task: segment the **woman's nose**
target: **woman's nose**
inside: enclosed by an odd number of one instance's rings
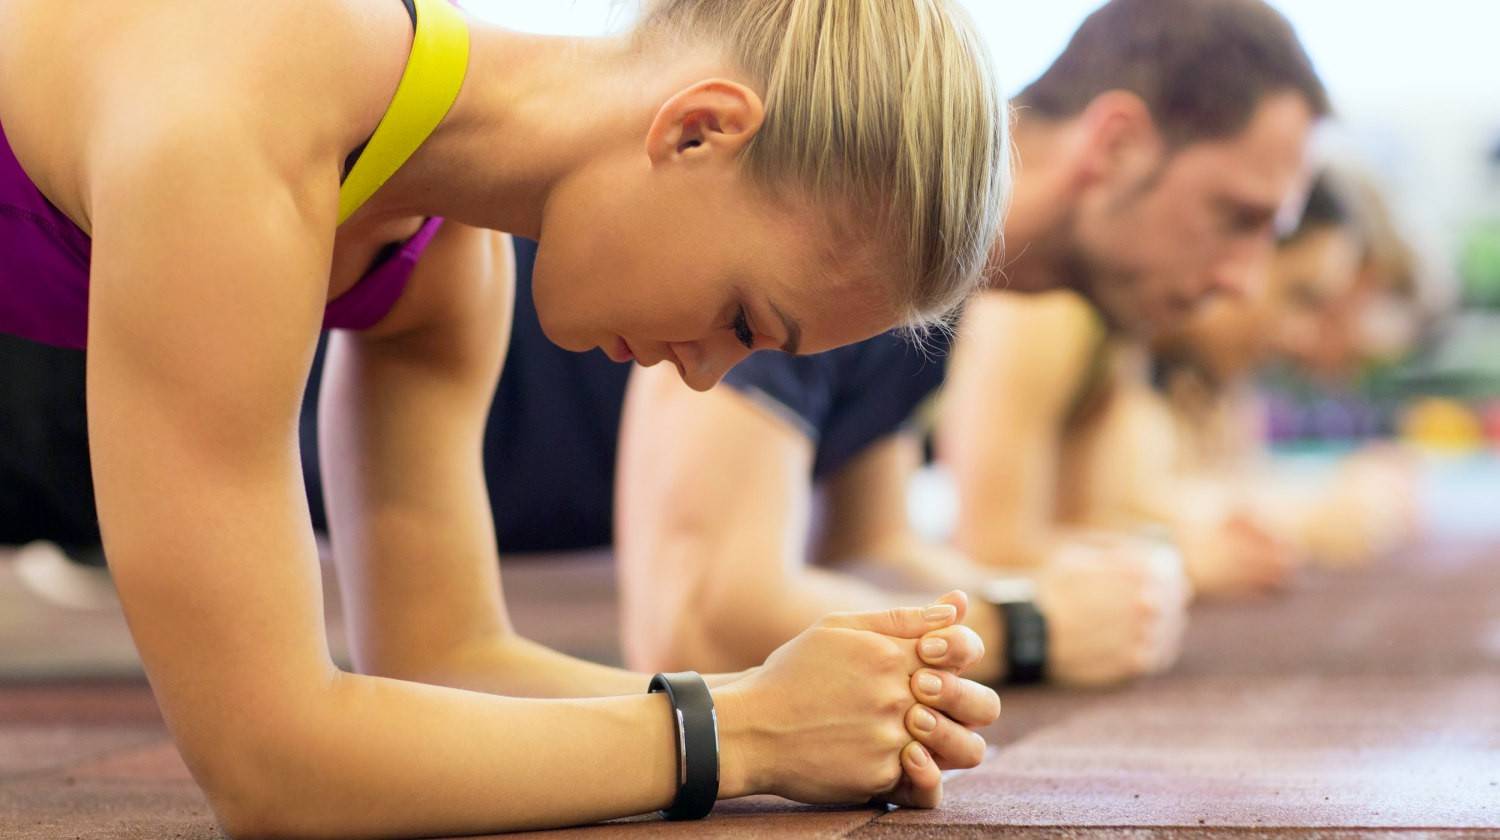
[[[746,348],[731,336],[723,340],[696,341],[672,345],[673,351],[682,364],[682,377],[685,384],[697,391],[706,391],[716,385],[731,368],[750,355],[752,351]]]

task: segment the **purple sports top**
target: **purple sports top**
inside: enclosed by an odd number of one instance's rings
[[[81,348],[87,345],[90,238],[39,191],[17,162],[0,123],[0,332],[52,345]],[[434,217],[397,249],[389,251],[352,287],[326,305],[323,329],[366,329],[381,321],[399,299],[418,260],[443,221]]]

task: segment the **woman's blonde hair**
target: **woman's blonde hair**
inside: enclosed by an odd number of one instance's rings
[[[943,320],[979,287],[996,252],[1010,185],[1008,117],[987,52],[966,13],[952,0],[646,0],[636,37],[715,41],[764,91],[766,121],[742,155],[747,168],[762,184],[810,189],[812,197],[846,209],[860,232],[895,255],[902,278],[897,300],[908,326],[927,326]]]

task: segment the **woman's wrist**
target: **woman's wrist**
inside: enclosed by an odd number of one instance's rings
[[[719,799],[729,799],[767,792],[771,789],[768,763],[762,758],[766,753],[760,748],[758,736],[755,731],[752,703],[746,695],[742,681],[712,690],[719,731],[720,780]]]
[[[705,682],[713,689],[717,689],[738,681],[754,673],[759,668],[752,668],[740,672],[716,674],[709,674],[703,675]]]

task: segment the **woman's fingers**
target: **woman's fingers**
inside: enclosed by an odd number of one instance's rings
[[[985,647],[978,634],[966,626],[955,625],[927,633],[922,638],[917,648],[921,660],[928,666],[961,673],[979,661],[985,653]]]
[[[907,607],[857,613],[836,613],[825,617],[820,623],[823,627],[863,630],[903,639],[915,639],[933,631],[947,627],[960,621],[967,608],[967,598],[960,592],[954,592],[925,607]]]
[[[962,726],[975,728],[989,726],[997,720],[1001,712],[1001,702],[995,691],[981,684],[958,677],[948,672],[929,669],[923,669],[914,674],[911,681],[911,690],[917,701],[945,715]]]
[[[951,604],[956,608],[957,612],[955,623],[960,623],[964,621],[969,605],[968,596],[963,590],[953,590],[937,599],[935,603],[940,604]]]
[[[906,719],[908,731],[934,758],[941,769],[965,769],[977,766],[983,760],[986,743],[981,735],[956,723],[943,714],[917,703],[908,713]]]
[[[904,775],[894,790],[882,799],[898,806],[929,809],[938,807],[942,798],[942,781],[941,770],[931,754],[919,743],[912,741],[902,751],[900,757]]]

